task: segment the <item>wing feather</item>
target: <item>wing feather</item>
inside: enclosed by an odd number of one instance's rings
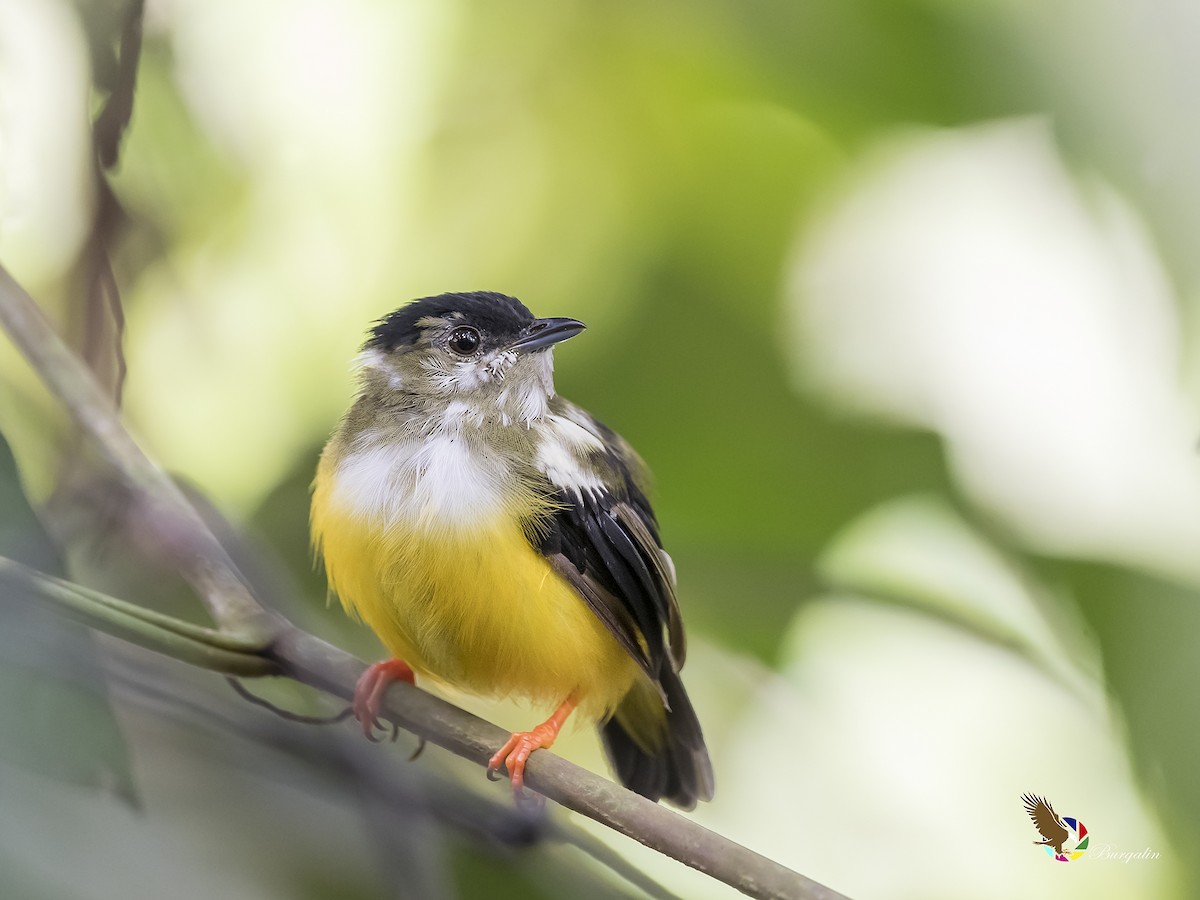
[[[664,588],[660,593],[663,603],[659,610],[667,624],[672,659],[677,669],[683,665],[686,657],[686,640],[677,598],[674,568],[669,556],[659,545],[657,539],[635,509],[626,504],[619,504],[614,511],[618,520],[633,538],[644,554],[658,584]]]
[[[554,506],[530,538],[559,574],[568,580],[655,684],[664,658],[675,671],[682,665],[685,643],[670,563],[659,542],[657,522],[643,491],[645,473],[641,461],[622,439],[581,410],[556,398],[557,420],[571,427],[558,430],[551,428],[544,440],[562,442],[538,459],[552,459],[554,463],[537,466],[536,477],[543,479]],[[562,437],[582,428],[592,440],[569,443]]]

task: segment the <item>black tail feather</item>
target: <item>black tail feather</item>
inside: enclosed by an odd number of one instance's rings
[[[601,726],[601,735],[611,763],[623,785],[653,801],[663,799],[685,810],[693,809],[699,801],[711,801],[714,791],[714,779],[711,763],[698,719],[679,677],[665,658],[658,678],[669,707],[666,716],[666,736],[662,746],[653,754],[644,750],[615,715]]]

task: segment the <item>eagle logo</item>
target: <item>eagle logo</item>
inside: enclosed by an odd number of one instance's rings
[[[1087,830],[1082,822],[1072,817],[1060,817],[1045,797],[1025,793],[1022,797],[1026,811],[1043,839],[1033,844],[1045,847],[1047,853],[1051,855],[1058,861],[1073,861],[1083,856],[1088,844]]]

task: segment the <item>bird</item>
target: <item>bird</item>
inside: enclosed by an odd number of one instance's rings
[[[515,796],[522,797],[526,761],[536,749],[550,747],[571,715],[595,724],[620,783],[649,799],[688,809],[714,796],[713,767],[698,718],[679,675],[687,652],[673,563],[663,546],[648,495],[649,471],[629,443],[585,410],[555,393],[552,350],[587,327],[574,318],[537,318],[517,298],[488,290],[439,294],[413,300],[374,323],[356,360],[359,385],[356,398],[321,454],[312,490],[311,539],[323,562],[331,594],[378,636],[391,658],[369,666],[357,683],[352,708],[370,738],[386,688],[397,680],[413,683],[417,677],[486,697],[523,699],[554,712],[529,732],[516,731],[488,762],[489,778],[506,770]]]
[[[1022,795],[1026,810],[1044,840],[1033,842],[1039,846],[1048,845],[1053,847],[1057,855],[1063,856],[1063,843],[1069,839],[1070,833],[1051,805],[1044,797],[1028,794]]]

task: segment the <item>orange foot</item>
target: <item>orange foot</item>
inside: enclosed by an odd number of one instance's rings
[[[503,746],[490,758],[488,765],[488,775],[490,779],[503,767],[507,770],[515,796],[520,798],[524,783],[524,772],[527,760],[536,749],[549,748],[557,737],[564,723],[577,704],[574,694],[571,694],[549,719],[529,732],[513,733]]]
[[[415,685],[415,676],[411,667],[398,658],[371,664],[357,681],[352,706],[353,714],[362,727],[364,735],[371,741],[377,741],[373,733],[375,728],[383,728],[378,718],[383,697],[389,685],[396,681],[404,681]]]

